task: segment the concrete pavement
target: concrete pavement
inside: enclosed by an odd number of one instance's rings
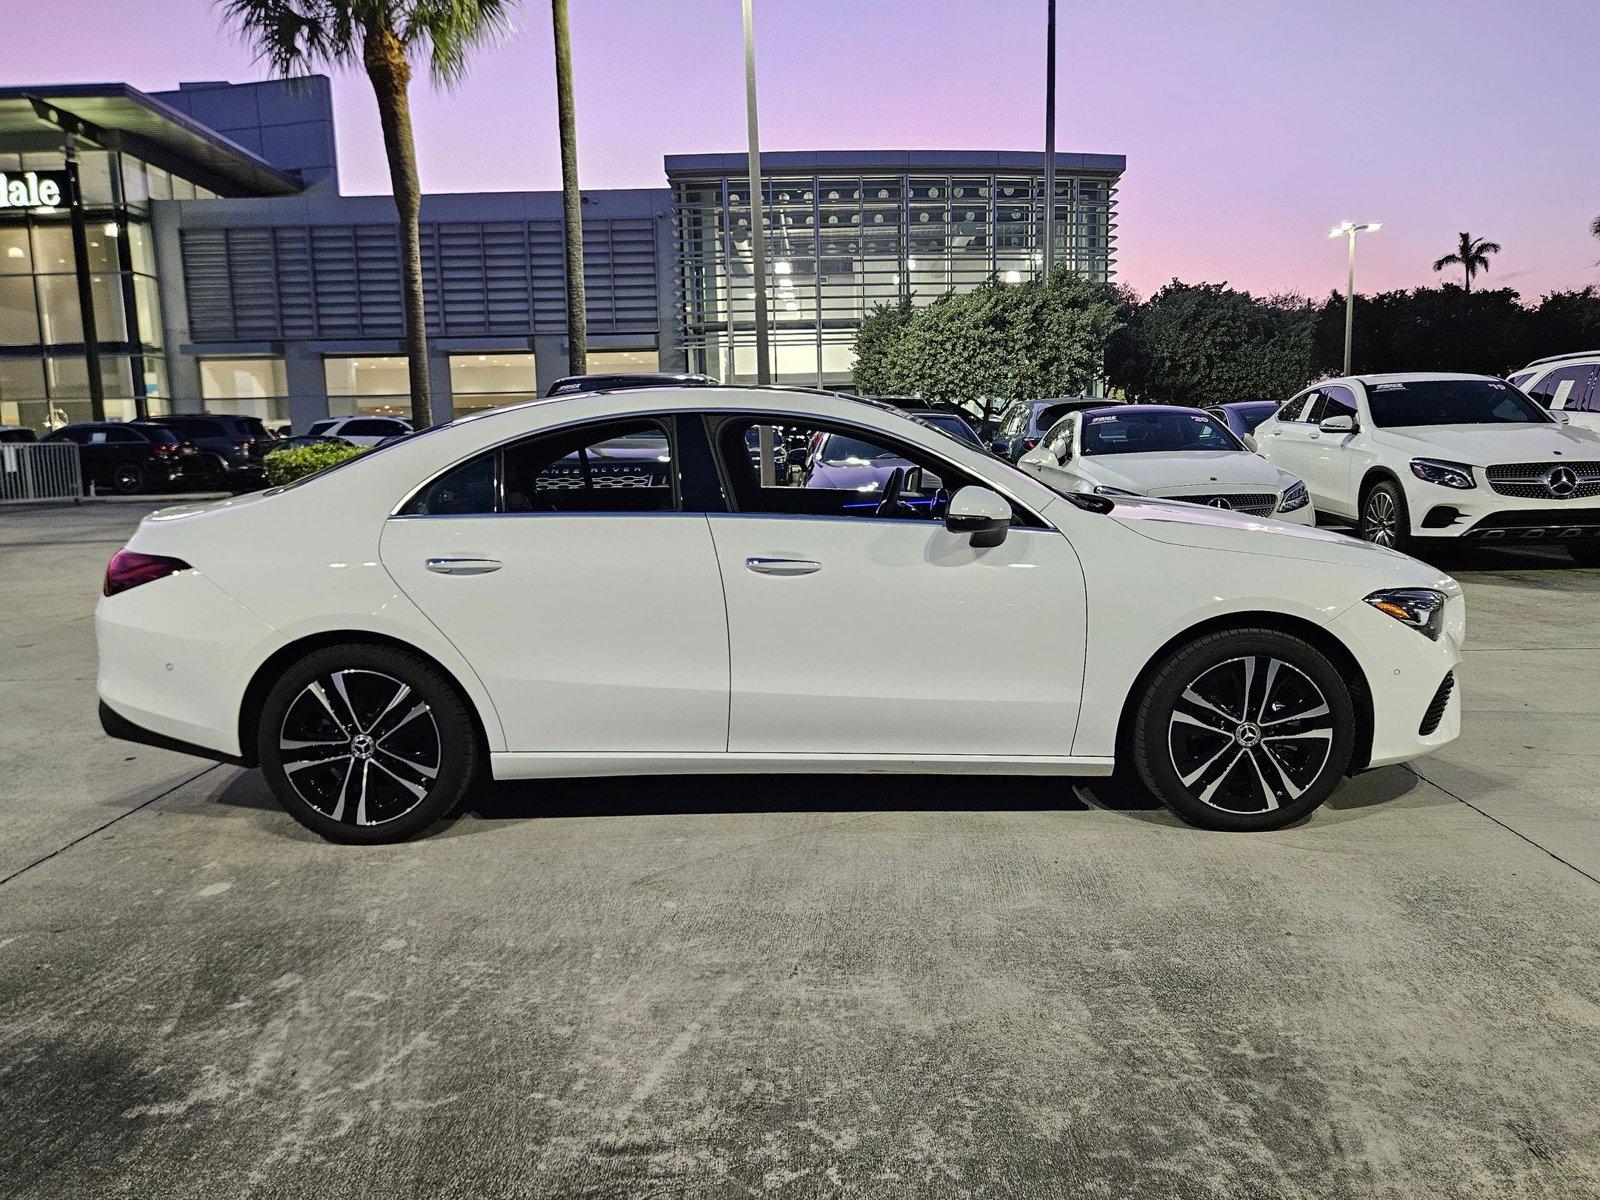
[[[323,845],[277,809],[257,774],[109,743],[93,719],[91,610],[99,569],[139,514],[124,509],[0,515],[4,780],[0,799],[0,1097],[0,1196],[613,1196],[617,1195],[1592,1196],[1600,1192],[1600,799],[1598,573],[1523,554],[1452,561],[1472,605],[1465,736],[1442,755],[1360,777],[1298,828],[1248,838],[1202,833],[1103,782],[884,778],[604,781],[494,789],[462,820],[417,843],[368,849]]]

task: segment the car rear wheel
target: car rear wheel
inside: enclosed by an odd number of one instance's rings
[[[1410,553],[1412,542],[1407,505],[1402,490],[1393,481],[1385,480],[1374,485],[1366,494],[1362,503],[1359,531],[1362,539],[1378,545]]]
[[[258,729],[259,762],[270,785],[290,816],[331,841],[369,844],[402,841],[437,822],[461,804],[482,769],[483,755],[476,729],[463,700],[451,682],[421,656],[393,647],[354,644],[317,649],[291,668],[275,683],[264,703]]]
[[[1154,795],[1188,823],[1215,830],[1254,831],[1277,829],[1310,814],[1334,790],[1348,769],[1354,749],[1355,714],[1350,692],[1339,672],[1317,648],[1299,638],[1271,629],[1249,629],[1207,635],[1174,651],[1153,677],[1137,710],[1132,749],[1139,776]]]
[[[134,462],[124,462],[114,465],[110,473],[110,482],[113,489],[120,494],[128,495],[137,494],[147,487],[147,475],[141,464]]]

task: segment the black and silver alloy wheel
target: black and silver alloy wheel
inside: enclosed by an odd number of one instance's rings
[[[259,757],[268,780],[286,809],[303,824],[333,841],[384,842],[403,840],[448,814],[464,797],[478,772],[481,754],[477,731],[456,688],[430,663],[413,653],[385,646],[355,645],[316,650],[284,674],[268,695],[259,725]]]
[[[1275,657],[1253,654],[1208,667],[1184,689],[1171,713],[1168,734],[1169,754],[1180,781],[1197,801],[1225,812],[1267,812],[1297,801],[1320,775],[1333,744],[1333,715],[1320,689],[1303,672]]]
[[[371,827],[402,817],[423,801],[437,776],[442,756],[438,726],[428,705],[413,695],[410,686],[384,673],[347,668],[310,681],[289,706],[279,732],[279,749],[285,775],[301,799],[333,820]]]
[[[1265,830],[1288,824],[1312,811],[1330,794],[1348,768],[1354,749],[1355,709],[1344,678],[1317,648],[1293,635],[1270,629],[1247,629],[1206,635],[1173,652],[1151,680],[1137,711],[1131,748],[1140,777],[1156,796],[1187,822],[1219,830]]]
[[[1404,496],[1398,485],[1389,480],[1383,480],[1372,487],[1363,498],[1358,530],[1361,538],[1373,544],[1406,552],[1410,549],[1412,543],[1408,511]]]

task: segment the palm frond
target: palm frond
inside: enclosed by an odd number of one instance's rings
[[[360,62],[360,32],[352,5],[340,0],[219,0],[218,7],[262,60],[279,76],[303,75],[319,65],[350,66]]]
[[[1434,261],[1432,269],[1436,272],[1442,271],[1448,267],[1456,265],[1464,265],[1464,260],[1459,254],[1449,254],[1439,258]]]
[[[1498,243],[1490,241],[1480,241],[1477,246],[1478,252],[1482,255],[1496,254],[1502,252],[1502,246]]]
[[[1593,237],[1600,238],[1600,216],[1596,216],[1590,227],[1590,232]]]
[[[517,0],[398,0],[395,26],[408,49],[427,58],[431,78],[438,86],[451,87],[459,81],[466,71],[472,50],[493,42],[511,30],[511,14]]]

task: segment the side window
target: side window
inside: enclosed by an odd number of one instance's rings
[[[1512,376],[1508,380],[1513,386],[1526,391],[1526,385],[1535,373],[1530,371],[1525,371]]]
[[[380,419],[366,418],[353,420],[343,427],[341,432],[353,436],[369,436],[388,437],[404,430],[395,423]]]
[[[1578,385],[1588,376],[1593,368],[1586,365],[1562,367],[1549,372],[1527,393],[1544,407],[1560,410],[1568,406]]]
[[[1053,426],[1043,438],[1045,449],[1059,461],[1066,461],[1072,454],[1072,421],[1070,417],[1064,417]]]
[[[981,482],[919,448],[874,431],[804,418],[785,418],[781,427],[770,424],[771,418],[747,417],[726,419],[717,430],[716,443],[739,512],[824,517],[942,521],[951,495],[962,486]],[[750,445],[760,443],[762,426],[773,429],[774,444],[803,447],[784,456],[781,451],[765,483],[759,461],[750,454]],[[899,498],[891,501],[885,493],[898,473]]]
[[[337,423],[335,419],[326,419],[316,421],[308,428],[308,435],[318,435],[326,433]]]
[[[1600,411],[1600,367],[1591,366],[1585,375],[1576,382],[1567,404],[1569,410],[1591,412]]]
[[[553,432],[505,448],[502,454],[503,501],[506,512],[646,512],[675,510],[675,467],[671,441],[666,426],[657,420],[638,419]]]
[[[499,451],[490,451],[456,467],[436,479],[410,502],[404,510],[407,515],[432,516],[450,516],[492,514],[500,510],[497,484]]]
[[[1026,405],[1017,405],[1012,408],[1006,417],[1003,428],[1003,435],[1009,438],[1020,437],[1025,431],[1030,408]]]
[[[1318,423],[1333,416],[1346,416],[1355,417],[1357,413],[1356,400],[1350,389],[1340,386],[1334,386],[1322,390],[1322,401],[1310,419]]]
[[[1298,422],[1308,420],[1308,410],[1318,402],[1321,393],[1314,389],[1288,401],[1280,410],[1277,415],[1277,419],[1281,422]]]

